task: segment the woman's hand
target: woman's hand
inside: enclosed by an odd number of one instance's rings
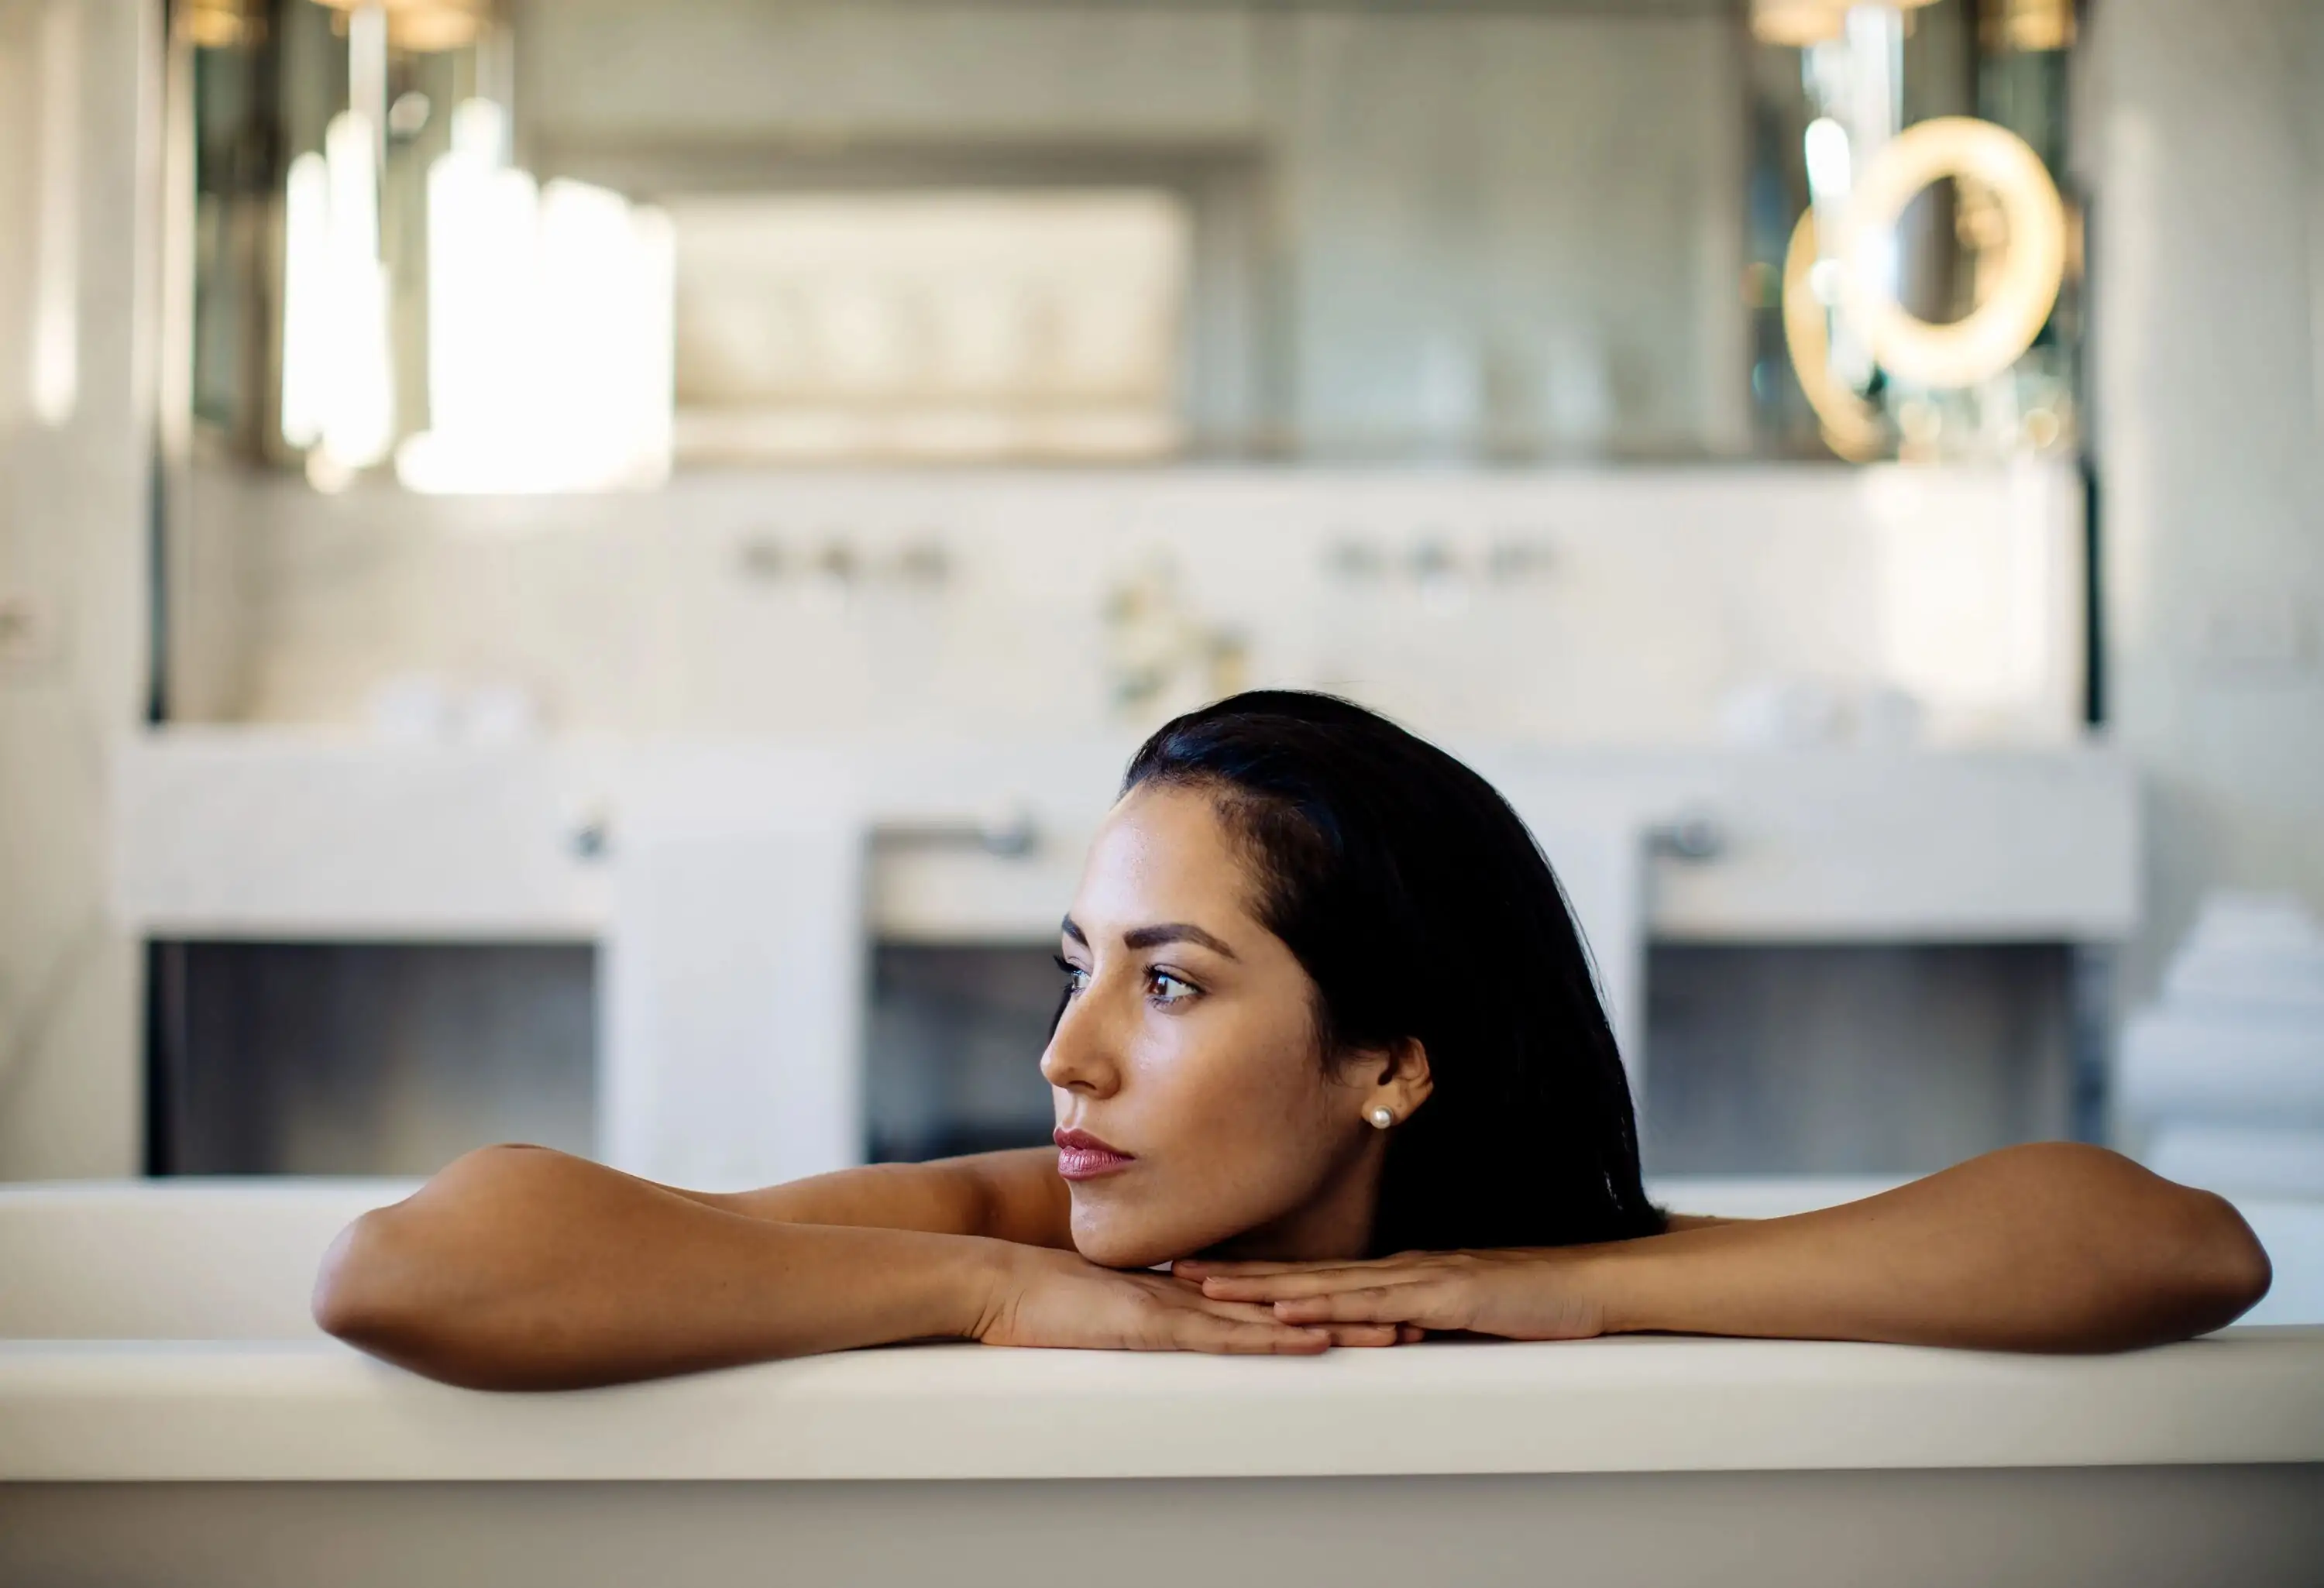
[[[2113,1352],[2185,1338],[2226,1325],[2267,1291],[2268,1257],[2233,1207],[2214,1195],[2166,1182],[2117,1154],[2075,1143],[2040,1143],[2003,1149],[1862,1201],[1784,1218],[1731,1221],[1674,1220],[1670,1233],[1592,1246],[1406,1255],[1348,1263],[1179,1263],[1213,1301],[1268,1305],[1286,1325],[1415,1325],[1538,1340],[1646,1331],[1718,1335],[1868,1341],[2019,1352]]]
[[[1399,1332],[1390,1325],[1305,1326],[1286,1322],[1266,1305],[1208,1297],[1194,1281],[1163,1273],[1116,1270],[1094,1265],[1071,1252],[1030,1247],[1007,1247],[999,1252],[993,1284],[971,1337],[993,1345],[1250,1353],[1314,1354],[1333,1345],[1396,1344]]]
[[[1606,1330],[1605,1308],[1586,1282],[1591,1272],[1586,1250],[1508,1250],[1406,1253],[1377,1260],[1328,1263],[1181,1261],[1174,1274],[1200,1285],[1203,1295],[1213,1302],[1266,1306],[1285,1325],[1395,1328],[1401,1341],[1417,1340],[1426,1331],[1462,1331],[1527,1340],[1572,1339],[1593,1336]]]

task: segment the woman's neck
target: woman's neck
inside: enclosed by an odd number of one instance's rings
[[[1224,1260],[1323,1261],[1369,1257],[1385,1156],[1386,1138],[1369,1134],[1360,1151],[1306,1202],[1280,1217],[1225,1240],[1200,1255]]]

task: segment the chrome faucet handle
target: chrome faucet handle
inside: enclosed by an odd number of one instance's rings
[[[883,846],[918,848],[974,848],[997,857],[1018,858],[1031,854],[1039,845],[1039,829],[1030,808],[1021,803],[1008,803],[970,818],[879,823],[872,830],[873,842]]]
[[[1645,833],[1648,854],[1691,863],[1701,863],[1719,858],[1728,846],[1728,836],[1715,819],[1706,812],[1690,811],[1649,825]]]

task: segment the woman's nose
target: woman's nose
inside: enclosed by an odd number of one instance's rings
[[[1099,1096],[1110,1095],[1118,1089],[1120,1075],[1116,1047],[1105,1011],[1091,989],[1067,1002],[1040,1062],[1041,1074],[1052,1087]]]

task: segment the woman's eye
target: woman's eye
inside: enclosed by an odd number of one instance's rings
[[[1056,956],[1056,963],[1066,978],[1066,991],[1069,995],[1079,993],[1086,989],[1090,974],[1084,969],[1072,964],[1060,956]]]
[[[1157,970],[1149,973],[1148,983],[1149,995],[1157,1002],[1167,1003],[1179,1002],[1195,995],[1199,990],[1190,983],[1167,971]]]

